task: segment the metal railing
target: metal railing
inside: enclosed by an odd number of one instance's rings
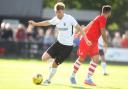
[[[28,42],[20,42],[10,41],[0,40],[0,56],[3,57],[14,57],[29,58],[41,58],[41,57],[43,53],[50,45],[46,45],[42,43]],[[75,46],[70,56],[70,58],[75,59],[77,55],[76,54],[76,48]]]

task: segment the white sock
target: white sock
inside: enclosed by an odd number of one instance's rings
[[[48,60],[49,66],[49,70],[51,71],[53,61],[55,60],[51,58]]]
[[[71,77],[75,77],[76,73],[72,72],[72,73]]]
[[[103,73],[106,73],[106,63],[105,62],[101,62],[102,70]]]
[[[50,82],[52,78],[55,74],[57,70],[57,68],[51,68],[50,71],[50,73],[48,77],[48,79]]]

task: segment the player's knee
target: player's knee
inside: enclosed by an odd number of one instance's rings
[[[80,57],[78,59],[82,64],[84,62],[84,58]]]
[[[99,55],[97,55],[93,57],[92,60],[96,63],[100,62],[99,61]]]
[[[47,61],[50,57],[46,51],[42,56],[42,61]]]
[[[56,63],[55,59],[54,62],[52,64],[52,68],[56,68],[60,65],[57,63]]]
[[[45,61],[46,59],[44,55],[42,55],[42,61]]]
[[[98,64],[99,62],[99,60],[94,58],[93,57],[92,61]]]
[[[43,56],[42,57],[42,61],[47,61],[49,59],[47,57]]]

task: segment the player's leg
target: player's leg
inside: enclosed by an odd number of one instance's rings
[[[99,52],[101,60],[101,65],[103,74],[106,75],[107,75],[106,70],[106,62],[104,53],[103,49],[100,49]]]
[[[48,53],[47,52],[47,51],[43,53],[42,57],[42,61],[46,61],[51,58],[50,54]]]
[[[57,68],[60,64],[64,62],[64,60],[68,57],[72,50],[73,46],[66,46],[59,43],[58,44],[58,45],[55,51],[56,51],[56,54],[54,55],[55,59],[52,64],[52,67],[50,68],[50,72],[47,79],[46,78],[45,83],[50,83],[51,80],[56,73],[57,72]]]
[[[70,81],[72,84],[76,84],[76,79],[75,78],[76,74],[79,69],[81,64],[83,63],[86,56],[87,48],[85,47],[86,45],[84,40],[81,40],[80,43],[79,47],[77,51],[77,55],[79,56],[75,62],[73,66],[73,70],[71,76],[70,77]]]
[[[54,60],[55,59],[51,57],[49,53],[46,52],[48,51],[44,52],[44,54],[42,56],[42,61],[48,61],[49,65],[49,69],[50,69],[52,64]]]
[[[87,75],[85,80],[85,84],[92,85],[90,86],[95,86],[94,82],[93,84],[92,76],[94,73],[99,61],[99,53],[98,44],[93,45],[91,48],[90,46],[89,52],[91,59],[89,66]]]
[[[79,69],[81,64],[85,61],[84,60],[82,57],[78,57],[78,58],[75,62],[73,67],[73,71],[72,76],[76,76],[75,75]]]
[[[70,81],[72,84],[76,84],[76,79],[75,78],[76,74],[80,67],[80,66],[84,61],[85,60],[81,57],[78,57],[73,66],[73,71],[70,77]]]
[[[56,60],[54,60],[51,67],[50,66],[50,71],[48,77],[44,82],[46,84],[52,83],[51,82],[51,80],[55,74],[56,74],[58,65],[55,61]]]
[[[53,59],[56,57],[56,54],[58,50],[57,51],[58,47],[58,42],[56,42],[48,48],[46,52],[44,52],[44,54],[42,56],[42,60],[48,60],[52,58]],[[50,73],[49,76],[51,76],[50,74],[53,74],[54,70],[55,71],[57,70],[53,68],[52,67],[51,65],[49,71],[50,69]],[[49,78],[51,77],[48,77],[44,82],[45,84],[49,84],[51,79]],[[52,62],[52,66],[54,62],[54,59]]]
[[[44,52],[42,56],[42,60],[45,61],[49,60],[51,58],[55,58],[55,55],[58,44],[58,42],[53,43],[45,52]]]
[[[98,64],[99,59],[99,55],[95,55],[94,57],[93,55],[91,62],[90,60],[90,64],[88,70],[87,76],[85,80],[85,84],[86,84],[90,85],[95,86],[95,85],[92,80],[92,75],[93,75]]]

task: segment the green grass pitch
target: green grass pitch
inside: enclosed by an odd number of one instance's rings
[[[83,83],[85,76],[87,73],[88,64],[83,64],[77,74],[77,80],[78,84],[76,85],[74,85],[70,84],[69,80],[69,76],[70,77],[73,65],[73,63],[65,62],[61,65],[59,67],[57,73],[52,80],[52,83],[49,85],[43,85],[45,84],[37,85],[33,84],[32,79],[32,75],[38,73],[42,73],[44,80],[46,78],[49,71],[48,70],[48,63],[46,62],[31,60],[24,60],[20,59],[16,60],[10,59],[12,60],[6,60],[1,58],[0,61],[0,89],[128,89],[128,66],[126,65],[122,66],[118,65],[108,65],[107,68],[109,75],[110,76],[103,76],[101,72],[101,68],[100,64],[97,68],[95,73],[93,77],[95,82],[98,85],[94,87],[93,87],[85,85]]]

